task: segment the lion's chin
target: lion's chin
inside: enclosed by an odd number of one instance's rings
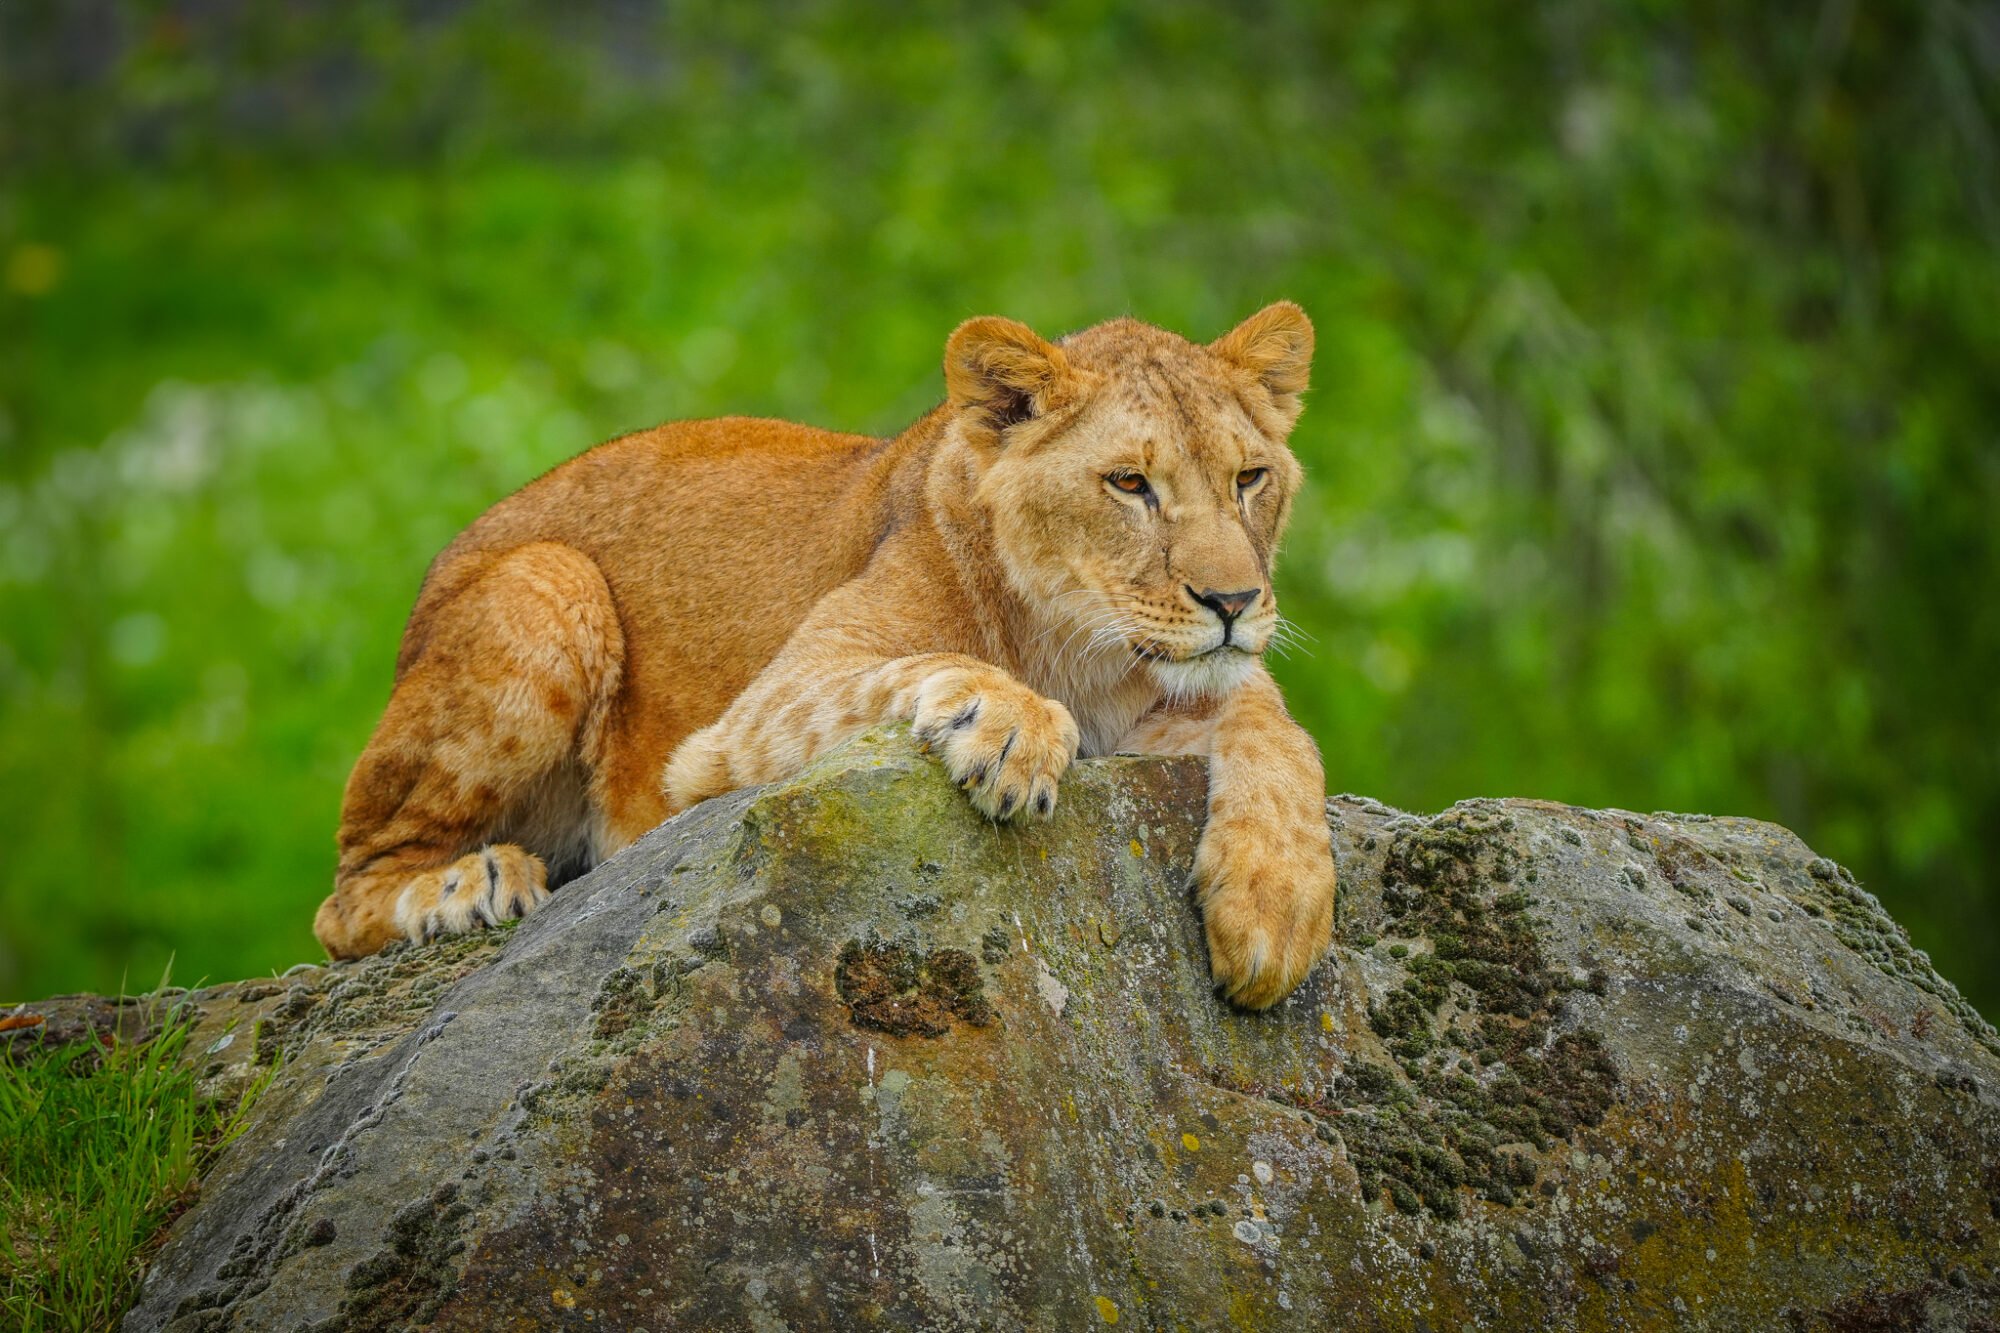
[[[1155,657],[1148,660],[1148,667],[1170,699],[1210,698],[1225,695],[1243,683],[1255,671],[1259,655],[1232,647],[1221,647],[1191,658],[1178,660]]]

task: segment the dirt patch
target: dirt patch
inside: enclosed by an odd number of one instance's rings
[[[842,951],[835,973],[836,988],[856,1026],[896,1035],[940,1036],[949,1032],[955,1019],[976,1027],[990,1025],[996,1015],[986,998],[978,962],[964,950],[946,948],[925,952],[908,945],[879,940],[850,940]]]

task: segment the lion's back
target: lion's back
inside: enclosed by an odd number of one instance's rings
[[[398,670],[422,649],[425,621],[500,554],[531,543],[553,542],[578,550],[597,565],[612,593],[631,656],[651,673],[669,675],[698,669],[725,688],[740,689],[820,597],[865,565],[898,500],[887,441],[762,418],[729,417],[672,423],[618,437],[570,459],[488,509],[433,561],[406,632]]]

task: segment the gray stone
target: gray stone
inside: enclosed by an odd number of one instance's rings
[[[214,1053],[220,1079],[283,1055],[281,1071],[152,1266],[127,1330],[890,1327],[1845,1328],[1991,1328],[2000,1250],[2000,1042],[1852,878],[1778,827],[1746,820],[1590,811],[1535,801],[1473,801],[1426,819],[1347,797],[1328,804],[1343,875],[1338,944],[1300,992],[1268,1014],[1240,1014],[1213,998],[1187,878],[1204,803],[1194,762],[1119,758],[1077,765],[1048,826],[991,827],[901,734],[877,732],[788,783],[711,802],[663,826],[515,928],[260,983],[256,1036]],[[208,995],[211,1024],[240,1002]]]

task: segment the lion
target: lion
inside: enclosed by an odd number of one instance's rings
[[[1274,1005],[1302,980],[1330,943],[1336,884],[1319,752],[1289,713],[1262,659],[1280,625],[1271,568],[1303,472],[1287,445],[1308,381],[1314,331],[1300,307],[1280,301],[1205,346],[1136,320],[1120,318],[1050,342],[1015,320],[985,316],[960,325],[944,346],[945,401],[895,438],[877,439],[749,417],[675,423],[617,438],[577,456],[486,511],[431,564],[400,646],[391,698],[344,791],[334,889],[316,914],[315,934],[336,959],[485,927],[534,911],[557,886],[709,796],[784,778],[864,728],[907,720],[979,811],[993,821],[1046,820],[1077,756],[1125,752],[1205,755],[1210,792],[1193,872],[1217,991],[1247,1009]]]

